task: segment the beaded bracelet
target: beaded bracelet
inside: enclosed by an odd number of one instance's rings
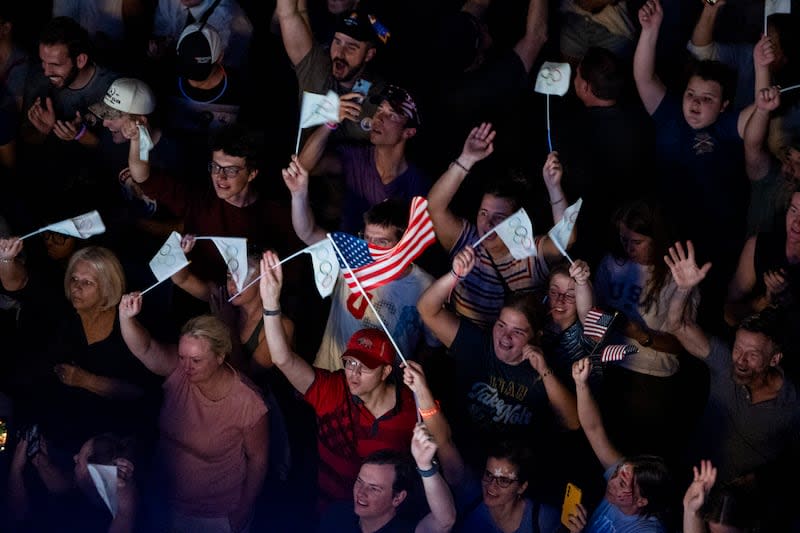
[[[73,140],[77,141],[81,139],[85,134],[87,132],[87,128],[86,124],[82,124],[80,129],[76,135],[74,136]]]

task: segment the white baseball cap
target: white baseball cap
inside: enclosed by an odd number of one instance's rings
[[[90,106],[89,110],[103,120],[117,118],[124,114],[148,115],[154,111],[156,102],[155,97],[149,86],[140,80],[132,78],[117,78],[110,86],[102,102],[98,102]]]

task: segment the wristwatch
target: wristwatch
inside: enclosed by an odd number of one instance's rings
[[[439,462],[434,458],[431,463],[431,467],[427,470],[423,470],[416,466],[416,468],[419,474],[424,478],[431,477],[437,474],[439,470]]]

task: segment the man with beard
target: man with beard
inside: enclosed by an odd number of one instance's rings
[[[370,97],[380,94],[384,84],[371,72],[367,72],[369,63],[375,59],[378,42],[384,42],[390,35],[374,16],[358,11],[350,12],[338,20],[329,50],[314,41],[313,34],[297,4],[297,0],[277,0],[276,12],[280,25],[280,33],[288,56],[295,69],[300,90],[321,94],[334,90],[337,94],[358,93]],[[360,126],[360,120],[343,122],[334,136],[338,139],[350,139],[367,140],[370,133]],[[363,105],[361,117],[372,117],[377,107],[369,98],[361,98]]]
[[[118,75],[94,62],[88,32],[70,17],[55,17],[45,26],[39,38],[40,67],[33,69],[24,88],[23,107],[27,118],[21,125],[18,168],[31,172],[29,183],[35,183],[37,205],[45,213],[51,200],[62,202],[67,198],[76,203],[81,199],[85,205],[97,203],[90,193],[92,183],[86,179],[85,167],[91,148],[97,145],[98,139],[95,129],[84,121],[89,105],[102,99],[111,83]],[[96,208],[94,204],[81,207]]]
[[[665,258],[678,288],[669,304],[667,327],[689,353],[703,361],[708,368],[710,377],[708,401],[698,425],[697,439],[689,446],[689,465],[697,464],[701,458],[711,460],[718,470],[717,482],[724,484],[744,475],[753,476],[761,482],[768,473],[790,475],[795,472],[800,451],[800,402],[797,387],[785,374],[779,365],[783,357],[782,338],[785,333],[775,309],[768,308],[738,323],[732,350],[717,338],[710,338],[692,321],[683,316],[684,305],[692,289],[701,282],[711,267],[710,262],[698,268],[693,245],[689,240],[684,251],[682,243],[676,243]],[[776,496],[770,488],[769,497]]]

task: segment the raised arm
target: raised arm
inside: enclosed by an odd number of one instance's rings
[[[753,294],[757,281],[757,276],[755,268],[755,251],[757,243],[757,236],[752,236],[746,241],[741,253],[736,271],[729,285],[725,308],[725,320],[730,325],[735,325],[749,314],[760,311],[771,303],[771,293],[768,291],[763,294]],[[773,273],[766,273],[765,282],[770,281],[768,276]],[[778,275],[783,276],[778,271]]]
[[[183,268],[171,276],[172,281],[183,290],[199,300],[209,302],[214,288],[214,284],[200,278],[191,272],[188,266]],[[181,241],[181,247],[185,255],[189,253],[193,249],[195,242],[195,236],[187,234],[182,236]]]
[[[465,472],[465,465],[461,455],[452,439],[451,429],[447,420],[440,408],[428,386],[424,372],[421,365],[415,361],[408,360],[403,370],[403,381],[413,392],[420,413],[427,428],[438,447],[437,454],[444,477],[451,486],[457,486],[463,481]]]
[[[521,60],[525,68],[525,72],[530,72],[541,50],[548,38],[548,4],[547,0],[530,0],[526,20],[526,28],[523,36],[514,47],[514,50]]]
[[[699,283],[704,279],[711,267],[711,263],[707,263],[701,268],[696,264],[694,247],[691,241],[687,241],[685,252],[682,243],[677,242],[671,247],[664,259],[670,269],[677,288],[668,304],[668,312],[666,329],[676,337],[681,344],[688,352],[696,357],[703,359],[708,356],[710,349],[709,339],[692,318],[688,317],[685,311],[687,303],[692,292]]]
[[[772,77],[770,67],[776,58],[775,53],[775,46],[771,38],[767,35],[763,35],[755,45],[753,49],[753,58],[755,78],[754,95],[756,99],[760,90],[772,86]]]
[[[441,473],[437,471],[429,475],[422,475],[422,482],[427,503],[430,511],[416,526],[415,533],[446,533],[450,531],[455,523],[456,517],[456,511],[452,493]],[[430,471],[433,467],[433,459],[436,453],[437,445],[435,440],[422,423],[418,423],[414,430],[411,443],[411,452],[417,467],[421,471]]]
[[[561,182],[563,175],[563,168],[558,157],[558,153],[554,151],[549,153],[544,164],[542,172],[543,179],[547,190],[554,224],[560,222],[567,207],[568,203],[561,186]],[[549,263],[552,264],[561,260],[562,255],[548,235],[544,235],[542,245],[542,254]],[[566,247],[569,248],[575,241],[577,234],[577,228],[574,227]]]
[[[128,165],[131,177],[136,183],[144,183],[150,176],[151,169],[149,160],[147,161],[141,160],[139,156],[140,149],[140,145],[138,127],[133,121],[127,121],[122,126],[120,130],[124,137],[129,140],[129,146]],[[149,127],[146,122],[146,118],[143,118],[143,124],[149,131]]]
[[[291,213],[293,229],[297,235],[305,244],[310,245],[326,238],[326,232],[316,224],[310,203],[308,190],[309,184],[308,170],[299,162],[298,156],[293,155],[289,166],[282,170],[282,177],[291,194]]]
[[[545,387],[546,392],[551,405],[564,427],[571,430],[578,429],[580,425],[577,414],[576,397],[553,373],[547,365],[542,350],[538,347],[527,344],[523,349],[523,357],[539,374]]]
[[[27,285],[28,277],[27,269],[19,256],[23,248],[23,241],[16,237],[12,237],[5,239],[0,239],[0,283],[6,291],[17,291],[22,289]]]
[[[586,261],[578,259],[570,266],[569,271],[570,276],[575,280],[576,287],[575,296],[577,314],[582,324],[584,322],[586,314],[590,311],[594,304],[594,295],[590,280],[590,267]]]
[[[444,305],[456,283],[460,282],[471,271],[475,264],[475,252],[470,246],[466,246],[454,257],[451,271],[432,283],[422,294],[417,303],[417,308],[424,323],[445,346],[449,348],[455,339],[460,323],[459,317],[454,313],[446,309]]]
[[[591,392],[588,382],[591,366],[591,359],[587,357],[574,362],[572,369],[572,376],[576,383],[577,411],[580,424],[597,458],[605,469],[617,463],[622,457],[621,453],[613,446],[609,439],[603,424],[599,407]]]
[[[455,244],[464,227],[464,220],[452,213],[449,208],[450,203],[473,165],[489,156],[494,150],[493,141],[496,134],[490,123],[483,123],[471,130],[465,142],[462,152],[432,186],[428,195],[428,210],[432,220],[437,238],[445,250],[451,250]]]
[[[278,19],[282,41],[287,54],[293,65],[297,65],[310,51],[313,45],[313,35],[307,19],[301,11],[299,6],[297,0],[277,0],[275,14]]]
[[[261,271],[260,290],[262,302],[264,309],[264,330],[273,363],[279,368],[296,390],[302,394],[306,393],[315,379],[315,373],[313,367],[302,358],[291,350],[290,346],[281,322],[280,301],[280,296],[282,284],[282,268],[275,253],[268,251],[263,254],[261,262]]]
[[[696,23],[689,43],[687,47],[691,54],[697,59],[701,60],[716,59],[716,54],[715,43],[713,39],[713,33],[717,17],[721,7],[725,4],[725,0],[719,0],[713,4],[704,0],[700,0],[703,6],[701,13]]]
[[[161,376],[168,376],[177,368],[178,362],[177,348],[173,346],[166,346],[155,340],[136,318],[142,307],[142,295],[137,292],[123,295],[119,305],[119,316],[121,333],[128,348],[151,372]]]
[[[765,142],[769,127],[770,115],[780,104],[780,92],[778,87],[771,87],[759,90],[756,99],[756,108],[747,121],[744,131],[744,146],[746,169],[749,181],[758,181],[764,178],[768,172],[771,164],[772,157],[765,146]]]
[[[633,67],[636,86],[643,104],[648,113],[652,115],[658,107],[666,94],[666,87],[655,72],[655,63],[656,47],[660,26],[663,20],[663,11],[659,0],[648,0],[639,10],[638,17],[642,28],[634,55]]]

